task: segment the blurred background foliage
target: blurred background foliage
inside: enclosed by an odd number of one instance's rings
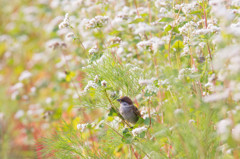
[[[0,100],[0,158],[150,158],[239,158],[240,126],[239,106],[240,94],[239,79],[240,37],[240,0],[155,0],[125,0],[121,1],[107,0],[40,0],[32,1],[28,0],[16,1],[0,0],[1,9],[0,14]],[[137,124],[130,129],[118,118],[116,113],[111,107],[119,108],[119,104],[116,99],[125,95],[130,96],[143,115],[142,123]]]

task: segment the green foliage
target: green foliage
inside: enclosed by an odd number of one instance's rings
[[[95,153],[94,155],[87,146],[84,146],[84,142],[81,140],[82,136],[76,129],[72,124],[69,124],[65,123],[60,127],[58,128],[56,132],[55,131],[51,138],[43,138],[41,142],[40,142],[43,146],[47,146],[48,148],[46,151],[44,148],[43,155],[46,157],[63,158],[74,158],[78,156],[80,156],[82,158],[87,158],[87,156],[95,157]]]
[[[227,3],[221,1],[193,0],[164,0],[148,1],[144,0],[124,1],[48,1],[14,1],[0,1],[1,6],[0,15],[1,24],[0,47],[0,104],[0,155],[2,159],[13,158],[98,158],[145,158],[187,158],[191,159],[238,158],[240,154],[240,112],[239,101],[240,97],[239,54],[240,50],[239,27],[239,3],[234,1]],[[119,113],[119,104],[116,100],[122,96],[129,96],[142,115],[136,124],[127,123]]]

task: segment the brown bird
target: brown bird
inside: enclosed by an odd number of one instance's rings
[[[134,124],[138,121],[139,117],[141,117],[141,115],[137,107],[134,106],[132,101],[129,97],[125,96],[119,99],[116,100],[120,102],[120,113],[126,121],[127,121]]]

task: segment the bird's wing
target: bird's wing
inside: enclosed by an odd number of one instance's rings
[[[141,113],[140,112],[136,106],[132,106],[135,108],[133,110],[136,115],[140,117],[141,117]]]

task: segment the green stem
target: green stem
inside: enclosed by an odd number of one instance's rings
[[[114,106],[112,102],[108,96],[107,92],[106,91],[105,89],[104,91],[106,96],[110,104],[112,109],[114,109],[114,110],[122,120],[125,124],[131,128],[131,127],[132,126],[127,123],[119,112],[117,108]]]

